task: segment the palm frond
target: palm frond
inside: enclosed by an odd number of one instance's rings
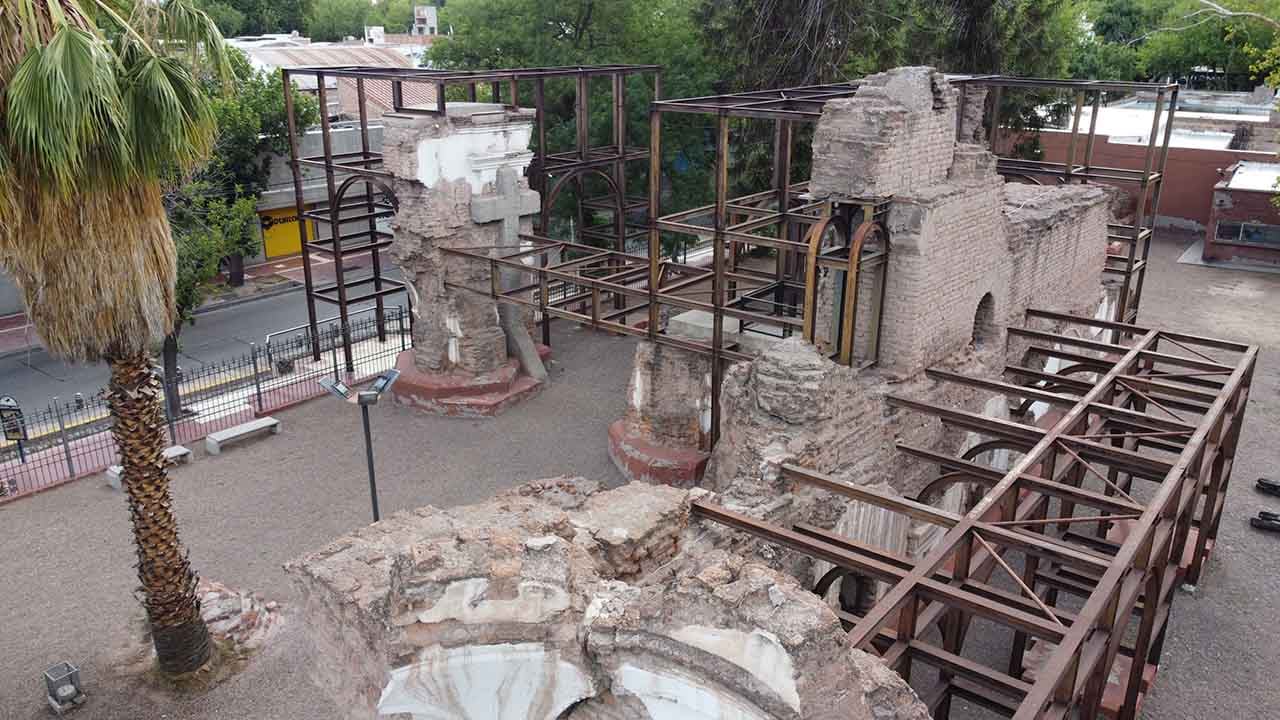
[[[151,56],[140,58],[126,70],[124,81],[125,102],[131,119],[135,169],[143,176],[151,178],[160,177],[168,168],[189,169],[207,157],[212,147],[216,126],[212,109],[198,83],[184,65],[176,58]]]
[[[0,260],[22,290],[32,322],[51,352],[78,361],[140,353],[174,326],[175,249],[161,199],[161,179],[201,162],[211,151],[215,129],[212,101],[201,88],[201,72],[220,76],[229,65],[220,36],[207,16],[186,0],[5,0],[0,11]]]
[[[114,58],[94,36],[77,28],[63,26],[46,45],[30,51],[14,72],[5,95],[10,159],[20,174],[52,192],[64,195],[83,187],[86,178],[95,183],[119,184],[128,180],[131,144],[116,78],[118,66]]]

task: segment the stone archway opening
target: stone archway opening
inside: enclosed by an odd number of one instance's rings
[[[976,348],[990,347],[997,338],[999,332],[995,322],[994,299],[991,293],[986,293],[979,302],[975,313],[971,344]]]

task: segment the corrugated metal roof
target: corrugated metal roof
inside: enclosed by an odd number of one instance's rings
[[[307,47],[249,47],[244,49],[251,59],[258,63],[276,68],[287,68],[313,66],[357,65],[384,67],[414,67],[413,61],[403,53],[391,48],[360,45],[336,45],[314,46]]]

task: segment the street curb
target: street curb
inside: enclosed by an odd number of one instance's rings
[[[202,306],[191,314],[200,315],[230,308],[259,300],[280,296],[305,289],[305,284],[290,282],[289,286],[279,289],[213,304]]]

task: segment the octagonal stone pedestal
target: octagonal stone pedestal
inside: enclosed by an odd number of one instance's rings
[[[402,373],[391,390],[397,404],[450,416],[489,417],[497,415],[514,405],[540,392],[546,382],[521,374],[518,359],[510,358],[496,370],[480,373],[461,371],[434,373],[421,371],[415,364],[412,350],[406,350],[397,357],[396,368]],[[544,362],[550,357],[551,349],[544,345],[537,345],[538,354]]]

